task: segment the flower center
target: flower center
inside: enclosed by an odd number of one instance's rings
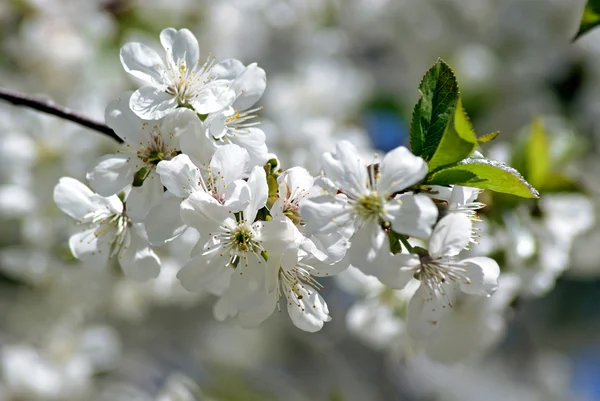
[[[365,220],[377,220],[383,215],[384,211],[384,199],[377,194],[379,193],[373,192],[368,194],[360,196],[355,202],[354,207],[355,211],[360,219]]]
[[[254,233],[251,228],[244,224],[239,224],[235,229],[231,231],[230,236],[230,242],[233,246],[238,252],[253,252],[258,249],[259,249],[259,245],[255,238]]]
[[[197,98],[204,85],[214,80],[216,77],[209,75],[217,59],[209,54],[206,61],[200,66],[188,66],[184,58],[180,58],[169,68],[171,84],[167,87],[166,92],[175,97],[180,106],[191,107],[190,102]]]
[[[154,168],[161,160],[169,160],[178,154],[175,148],[171,149],[169,144],[164,140],[161,132],[159,131],[158,126],[155,125],[151,134],[150,135],[150,141],[145,145],[142,144],[137,153],[138,158],[142,160],[149,168]],[[168,135],[173,136],[173,133]]]
[[[437,297],[446,297],[443,285],[449,283],[459,283],[463,282],[470,283],[470,279],[466,275],[466,270],[463,265],[457,263],[451,259],[445,258],[433,258],[429,255],[424,255],[420,257],[421,265],[415,274],[415,278],[421,281],[422,285],[424,285]],[[453,304],[449,303],[450,307]]]

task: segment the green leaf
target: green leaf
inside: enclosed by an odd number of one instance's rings
[[[600,24],[600,0],[588,0],[584,9],[582,17],[580,23],[579,29],[573,40],[574,41],[576,40],[593,28]]]
[[[448,65],[439,58],[436,63],[424,76],[419,86],[421,97],[414,107],[410,132],[410,146],[413,153],[428,160],[433,156],[439,144],[456,105],[459,94],[456,78]]]
[[[479,144],[483,144],[489,142],[493,140],[499,135],[499,131],[495,131],[487,134],[485,134],[477,138]]]
[[[547,176],[550,171],[551,164],[550,157],[550,150],[548,140],[543,123],[539,118],[535,118],[532,123],[531,130],[525,149],[525,169],[524,174],[532,185],[540,188],[543,186]]]
[[[454,164],[470,156],[474,151],[478,144],[478,140],[471,124],[467,117],[459,97],[452,117],[447,125],[442,137],[433,156],[428,164],[430,172],[442,167]]]
[[[434,185],[462,185],[491,190],[497,192],[510,194],[525,198],[535,198],[539,197],[538,191],[530,184],[514,169],[501,162],[480,158],[470,158],[461,162],[457,165],[443,169],[431,175],[425,184]]]

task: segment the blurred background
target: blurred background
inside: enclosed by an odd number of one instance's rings
[[[543,193],[539,202],[483,194],[481,241],[471,252],[496,257],[505,273],[498,293],[478,307],[463,307],[462,341],[453,345],[465,351],[466,361],[447,365],[410,350],[403,324],[404,292],[387,292],[354,270],[322,282],[333,320],[317,334],[297,330],[282,311],[253,331],[213,320],[211,296],[186,292],[174,278],[196,240],[193,231],[157,251],[165,263],[160,277],[144,285],[125,279],[117,267],[104,271],[85,270],[71,257],[67,242],[72,224],[52,202],[53,187],[63,175],[85,180],[85,173],[97,157],[117,149],[112,139],[50,116],[0,103],[0,400],[186,401],[191,400],[238,401],[487,400],[600,400],[600,228],[594,219],[600,205],[600,28],[571,43],[583,11],[584,0],[167,0],[1,0],[0,5],[0,86],[46,97],[91,117],[103,119],[105,105],[124,91],[138,86],[120,66],[119,49],[126,42],[139,41],[159,49],[158,36],[163,27],[188,28],[198,37],[202,54],[257,63],[267,71],[268,84],[261,113],[270,151],[278,155],[285,168],[300,164],[317,174],[321,152],[332,150],[337,140],[348,139],[370,152],[407,144],[412,107],[419,97],[417,87],[425,71],[441,56],[457,75],[464,104],[478,135],[500,130],[500,137],[481,148],[486,155],[517,167]],[[533,132],[544,138],[542,146],[531,145]],[[537,161],[545,167],[542,179],[535,171]]]

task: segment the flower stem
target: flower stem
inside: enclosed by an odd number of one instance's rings
[[[406,248],[409,252],[411,252],[413,251],[413,247],[412,246],[408,241],[407,237],[403,235],[399,234],[398,237],[402,243]]]
[[[110,137],[118,142],[122,143],[123,141],[113,130],[104,123],[79,114],[69,109],[62,106],[56,105],[53,101],[22,94],[8,89],[0,88],[0,99],[4,100],[16,106],[24,106],[39,111],[56,116],[63,119],[73,122],[101,133]]]

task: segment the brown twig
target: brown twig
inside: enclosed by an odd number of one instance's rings
[[[0,88],[0,98],[17,106],[23,106],[46,113],[53,115],[66,120],[74,122],[83,126],[99,132],[112,138],[120,143],[124,142],[113,130],[104,123],[100,122],[79,114],[67,108],[60,106],[49,100],[26,95],[8,89]]]

